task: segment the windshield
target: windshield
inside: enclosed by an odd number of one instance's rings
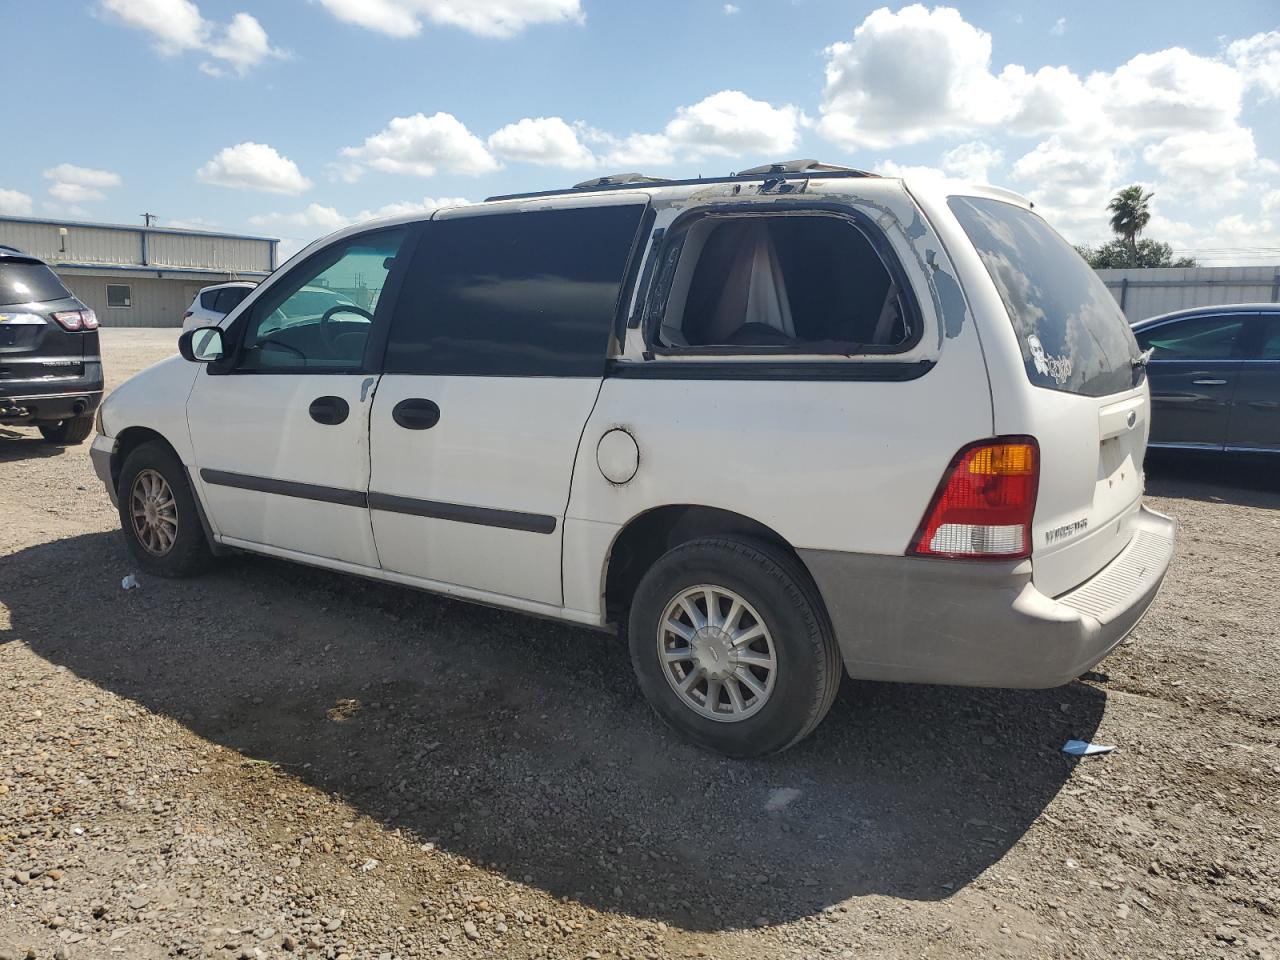
[[[983,261],[1000,294],[1019,339],[1027,376],[1035,386],[1090,396],[1103,396],[1132,389],[1141,373],[1133,364],[1139,350],[1125,317],[1103,283],[1075,250],[1037,215],[1021,207],[997,200],[971,197],[951,197],[948,203]]]
[[[52,270],[41,262],[7,259],[0,260],[0,305],[11,305],[38,301],[59,300],[71,296]]]

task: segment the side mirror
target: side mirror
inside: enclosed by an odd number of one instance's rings
[[[225,355],[225,349],[222,330],[217,326],[199,328],[185,332],[180,337],[178,343],[179,351],[183,358],[191,362],[208,363],[223,359]]]

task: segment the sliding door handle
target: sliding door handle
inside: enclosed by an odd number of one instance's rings
[[[323,396],[313,400],[309,407],[309,414],[314,421],[323,425],[337,425],[343,423],[349,415],[350,407],[346,400],[337,396]]]
[[[437,404],[430,400],[419,398],[407,398],[396,404],[392,411],[392,418],[396,424],[405,429],[418,430],[428,429],[435,426],[440,420],[441,412]]]

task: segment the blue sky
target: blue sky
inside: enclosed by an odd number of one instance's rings
[[[6,127],[22,146],[0,155],[0,212],[132,223],[146,210],[168,223],[281,236],[293,247],[356,218],[511,191],[557,187],[619,169],[683,176],[720,174],[769,160],[807,156],[892,173],[989,179],[1029,195],[1073,241],[1106,238],[1105,200],[1116,187],[1138,181],[1154,189],[1156,214],[1148,234],[1214,263],[1280,262],[1280,10],[1274,0],[1236,0],[1223,4],[1166,2],[968,3],[932,6],[823,0],[652,0],[643,4],[599,0],[53,0],[0,4],[8,78],[22,78],[6,98]]]

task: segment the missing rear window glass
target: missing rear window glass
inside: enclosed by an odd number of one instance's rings
[[[658,350],[681,352],[815,354],[895,353],[907,349],[917,339],[918,325],[909,299],[866,234],[846,218],[809,212],[805,214],[706,216],[692,223],[668,248],[658,284],[667,308],[655,311],[652,338]]]

